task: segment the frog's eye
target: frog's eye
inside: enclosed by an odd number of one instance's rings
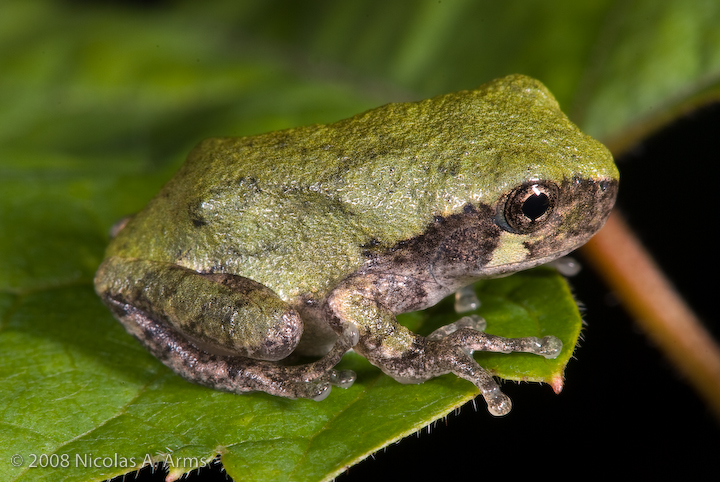
[[[556,184],[548,181],[533,181],[519,186],[510,193],[502,209],[498,214],[499,225],[511,231],[522,234],[530,233],[542,227],[556,208],[559,190]]]

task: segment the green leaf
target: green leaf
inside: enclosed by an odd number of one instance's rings
[[[348,390],[337,389],[323,402],[285,400],[261,394],[233,395],[191,385],[167,370],[126,334],[92,292],[92,276],[103,255],[108,228],[118,219],[141,208],[177,168],[190,148],[203,137],[250,134],[316,122],[330,122],[389,101],[414,99],[474,86],[501,75],[519,71],[542,79],[576,120],[602,139],[633,138],[697,98],[715,95],[720,67],[717,5],[642,1],[626,6],[617,2],[434,2],[213,2],[179,2],[171,8],[140,9],[36,0],[5,0],[0,7],[0,408],[0,477],[4,480],[100,480],[129,471],[147,461],[170,460],[176,476],[220,454],[228,473],[238,480],[327,480],[374,451],[441,418],[476,395],[473,385],[449,375],[418,385],[400,385],[352,353],[341,363],[358,371],[358,382]],[[477,285],[489,332],[508,336],[556,334],[564,341],[565,349],[556,361],[522,354],[476,354],[482,364],[504,379],[544,381],[558,390],[580,328],[579,315],[563,279],[548,270],[538,270]],[[403,322],[422,334],[455,319],[449,300],[422,314],[405,314]]]
[[[4,355],[0,367],[0,406],[4,406],[1,436],[0,460],[7,461],[14,453],[24,455],[26,465],[4,472],[7,480],[56,480],[60,472],[68,480],[97,480],[124,472],[122,462],[127,459],[125,469],[141,465],[148,455],[155,461],[171,459],[186,470],[205,462],[220,452],[227,471],[238,480],[306,480],[330,477],[387,444],[415,432],[476,396],[475,386],[448,374],[420,385],[400,385],[355,354],[348,355],[341,365],[357,371],[359,380],[348,390],[335,389],[326,401],[288,400],[263,394],[238,395],[222,393],[187,383],[158,363],[115,322],[93,292],[89,283],[76,283],[3,298],[3,325],[0,347]],[[478,294],[488,301],[479,312],[490,320],[498,319],[496,334],[543,335],[547,330],[561,336],[567,347],[557,360],[514,354],[487,359],[487,366],[502,376],[519,380],[552,381],[560,377],[579,333],[579,319],[562,278],[550,270],[538,270],[479,286]],[[423,313],[405,315],[407,324],[426,332],[453,318],[451,299]],[[33,456],[45,453],[68,457],[70,467],[61,471],[27,467]],[[537,308],[550,300],[563,311],[549,327],[541,328],[546,314]],[[119,467],[104,468],[102,459],[120,454]]]

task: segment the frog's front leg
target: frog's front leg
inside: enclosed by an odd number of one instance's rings
[[[221,390],[236,392],[261,391],[285,397],[323,399],[330,391],[331,385],[350,386],[355,378],[354,372],[339,372],[333,368],[357,341],[357,332],[349,330],[342,334],[329,353],[317,362],[295,366],[277,364],[294,350],[302,334],[303,324],[298,314],[267,287],[244,277],[226,274],[203,274],[172,264],[136,259],[108,258],[98,270],[95,280],[96,291],[130,333],[145,345],[151,353],[174,371],[190,381]]]
[[[335,290],[327,303],[336,318],[354,321],[360,332],[360,340],[354,349],[400,383],[419,383],[443,374],[452,373],[475,384],[486,401],[490,413],[497,416],[507,414],[511,408],[510,399],[502,392],[492,376],[472,358],[473,351],[486,351],[506,353],[517,352],[527,352],[550,358],[556,358],[562,349],[562,342],[555,337],[550,336],[542,338],[531,337],[510,339],[484,333],[478,330],[485,328],[482,322],[467,316],[436,331],[427,337],[417,335],[398,323],[393,312],[372,297],[374,291],[365,284],[353,282]]]

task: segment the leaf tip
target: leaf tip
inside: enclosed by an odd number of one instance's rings
[[[552,388],[555,394],[559,394],[562,390],[564,385],[564,377],[561,375],[554,375],[549,384]]]

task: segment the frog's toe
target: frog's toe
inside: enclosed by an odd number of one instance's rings
[[[465,316],[454,322],[439,328],[431,333],[427,338],[431,340],[439,340],[446,337],[460,329],[466,328],[481,332],[485,330],[487,323],[485,319],[478,315],[475,314],[471,315]]]
[[[462,313],[472,311],[478,309],[481,303],[477,296],[473,284],[460,289],[455,294],[455,304],[454,306],[456,313]]]
[[[352,386],[357,377],[354,371],[350,370],[332,370],[329,375],[330,375],[330,383],[334,386],[346,389]]]
[[[512,405],[511,399],[496,387],[482,394],[486,401],[488,410],[493,416],[502,416],[507,414],[511,411]]]
[[[314,394],[308,397],[315,401],[321,401],[328,397],[331,391],[332,387],[330,383],[324,382],[314,386],[313,389]]]
[[[539,346],[536,352],[539,355],[541,355],[548,359],[553,359],[557,357],[560,353],[562,351],[563,345],[562,341],[556,337],[552,336],[546,336],[539,340]]]
[[[350,370],[330,370],[325,378],[325,375],[322,382],[308,382],[311,393],[305,398],[310,398],[316,401],[322,401],[329,395],[333,386],[336,386],[345,389],[351,387],[357,377],[354,371]]]

